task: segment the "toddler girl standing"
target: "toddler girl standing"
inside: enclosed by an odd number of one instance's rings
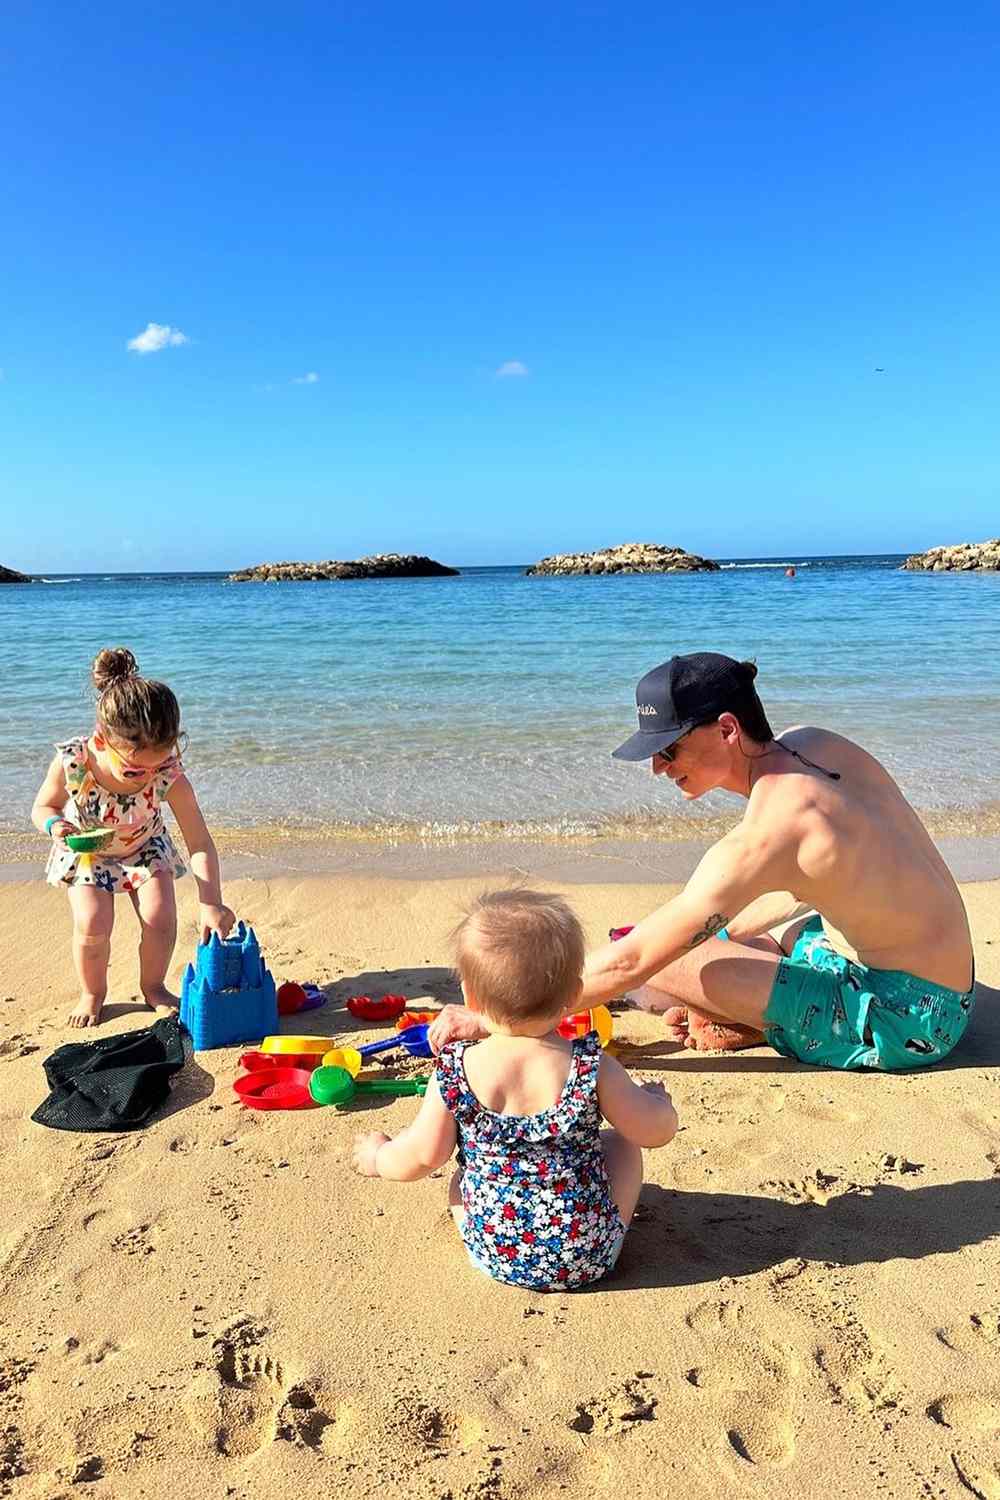
[[[455,1041],[445,1046],[415,1122],[395,1139],[373,1132],[357,1138],[354,1157],[359,1172],[397,1180],[415,1180],[442,1166],[459,1143],[459,1170],[449,1193],[452,1212],[473,1264],[494,1278],[537,1290],[563,1290],[595,1282],[615,1266],[642,1184],[642,1148],[668,1144],[676,1131],[678,1117],[661,1085],[636,1086],[616,1060],[602,1053],[596,1032],[570,1042],[555,1031],[562,1017],[576,1008],[582,985],[584,936],[576,918],[562,899],[522,889],[483,895],[456,932],[457,965],[467,1006],[477,1013],[490,1034],[483,1042]],[[601,1132],[602,1117],[616,1128]]]
[[[134,655],[124,647],[102,650],[91,665],[97,697],[96,727],[92,733],[59,744],[32,810],[32,823],[54,840],[45,872],[48,883],[67,886],[73,921],[73,957],[81,988],[80,1001],[69,1017],[71,1026],[98,1025],[106,995],[115,894],[127,893],[140,920],[140,986],[147,1004],[160,1014],[176,1008],[178,1001],[164,986],[176,936],[175,881],[186,869],[164,824],[161,802],[170,805],[185,841],[199,888],[201,941],[215,930],[224,938],[235,922],[234,914],[223,904],[217,851],[179,758],[180,710],[173,692],[164,683],[140,677]],[[64,842],[68,833],[111,829],[113,836],[99,853],[81,858]]]

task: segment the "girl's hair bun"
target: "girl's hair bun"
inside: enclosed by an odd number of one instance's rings
[[[137,659],[127,647],[103,648],[92,662],[91,674],[94,685],[99,695],[103,693],[113,684],[138,674]]]
[[[758,673],[758,669],[755,663],[750,661],[745,661],[740,663],[741,667],[746,674],[749,682],[753,682]]]

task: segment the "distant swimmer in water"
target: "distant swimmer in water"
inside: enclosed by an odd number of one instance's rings
[[[785,573],[786,578],[794,578],[796,575],[796,571],[795,566],[791,565],[786,568]]]

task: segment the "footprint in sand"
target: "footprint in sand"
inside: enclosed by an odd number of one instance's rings
[[[229,1326],[213,1343],[214,1373],[206,1373],[192,1384],[185,1399],[185,1407],[191,1424],[210,1439],[219,1453],[232,1457],[249,1457],[278,1436],[278,1415],[286,1400],[281,1363],[262,1347],[264,1330],[247,1318]]]
[[[988,1346],[1000,1344],[1000,1307],[970,1314],[966,1322],[944,1329],[937,1329],[936,1334],[938,1340],[948,1348],[965,1353],[989,1353]]]
[[[931,1402],[927,1409],[928,1416],[941,1425],[960,1431],[977,1433],[986,1432],[1000,1432],[1000,1392],[944,1395]]]
[[[857,1318],[849,1309],[840,1308],[836,1314],[841,1326],[831,1322],[825,1342],[818,1345],[814,1352],[816,1365],[825,1377],[834,1397],[858,1412],[879,1413],[897,1409],[901,1399],[886,1358]]]
[[[116,1237],[111,1243],[111,1251],[145,1256],[155,1253],[156,1247],[151,1238],[154,1226],[149,1223],[140,1223]]]
[[[849,1124],[858,1122],[862,1116],[856,1111],[831,1099],[820,1099],[792,1097],[787,1102],[787,1108],[803,1117],[825,1123]]]
[[[951,1461],[957,1476],[964,1488],[979,1500],[1000,1500],[1000,1465],[989,1460],[985,1460],[965,1451],[956,1451],[951,1454]]]
[[[16,1034],[0,1042],[0,1059],[9,1060],[29,1055],[39,1050],[39,1045],[30,1042],[25,1034]]]
[[[647,1372],[640,1371],[632,1378],[585,1403],[577,1404],[575,1415],[566,1423],[570,1429],[585,1435],[595,1434],[612,1438],[634,1430],[637,1423],[655,1420],[658,1399],[650,1393],[648,1383],[652,1376]]]
[[[316,1396],[304,1386],[298,1385],[288,1390],[284,1403],[277,1414],[275,1435],[277,1439],[314,1449],[341,1448],[345,1436],[343,1426],[327,1415]]]
[[[250,1319],[242,1319],[226,1327],[212,1345],[214,1370],[198,1377],[189,1389],[184,1405],[190,1424],[207,1438],[217,1452],[232,1458],[247,1458],[275,1440],[287,1441],[299,1446],[331,1453],[344,1451],[353,1440],[354,1413],[346,1406],[330,1417],[331,1401],[302,1383],[288,1385],[281,1361],[264,1347],[265,1330]]]
[[[471,1414],[458,1415],[434,1405],[409,1397],[404,1397],[395,1402],[389,1423],[422,1447],[437,1453],[457,1450],[463,1453],[482,1442],[486,1433],[485,1424],[477,1417]]]
[[[818,1169],[803,1180],[770,1180],[760,1184],[760,1190],[789,1203],[800,1203],[811,1202],[824,1207],[832,1198],[848,1193],[866,1193],[872,1191],[851,1181],[846,1180],[833,1173]]]
[[[729,1446],[740,1459],[760,1466],[779,1467],[792,1462],[796,1447],[794,1423],[798,1364],[792,1352],[757,1333],[746,1319],[740,1303],[708,1299],[688,1312],[685,1323],[707,1345],[708,1357],[703,1364],[686,1372],[687,1382],[716,1402]]]
[[[984,1138],[992,1144],[1000,1133],[1000,1113],[979,1107],[973,1107],[959,1112],[959,1119],[975,1133]]]

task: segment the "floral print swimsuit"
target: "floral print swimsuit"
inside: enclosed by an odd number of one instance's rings
[[[55,885],[94,885],[113,893],[134,891],[154,874],[165,872],[178,879],[187,869],[164,825],[160,804],[175,781],[185,772],[178,758],[173,756],[140,791],[133,792],[113,792],[99,785],[90,769],[87,737],[80,737],[56,746],[64,771],[68,795],[63,815],[83,831],[112,827],[116,837],[101,851],[80,867],[80,856],[64,846],[53,844],[46,868],[46,882]]]
[[[573,1040],[573,1057],[562,1093],[555,1107],[529,1116],[502,1114],[486,1109],[468,1085],[464,1065],[465,1040],[448,1044],[439,1055],[437,1073],[440,1093],[457,1123],[465,1215],[461,1231],[472,1262],[495,1279],[536,1290],[562,1290],[587,1285],[610,1272],[619,1255],[626,1229],[612,1196],[599,1134],[602,1119],[596,1094],[601,1052],[597,1033]]]

